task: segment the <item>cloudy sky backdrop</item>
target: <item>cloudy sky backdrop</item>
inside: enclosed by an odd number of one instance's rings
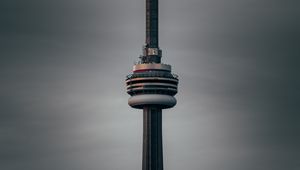
[[[144,18],[145,4],[143,0],[1,0],[0,5],[0,170],[141,170],[142,146],[142,111],[130,108],[127,104],[128,96],[125,91],[125,76],[130,73],[134,62],[143,51],[145,22]],[[175,108],[164,111],[163,118],[164,152],[164,163],[167,170],[300,170],[300,81],[299,0],[226,0],[160,0],[160,45],[163,51],[163,62],[173,65],[173,71],[180,76],[179,92],[177,96],[178,103]]]

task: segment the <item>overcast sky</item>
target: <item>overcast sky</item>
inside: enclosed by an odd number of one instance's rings
[[[125,87],[125,76],[130,73],[134,62],[142,52],[144,42],[145,16],[145,0],[0,0],[0,170],[140,170],[142,162],[142,111],[130,108],[127,104],[128,96]],[[166,170],[300,170],[300,37],[300,1],[294,0],[160,0],[160,46],[163,51],[163,62],[172,65],[173,72],[178,74],[180,79],[179,92],[176,96],[178,103],[176,107],[163,111],[164,166]]]

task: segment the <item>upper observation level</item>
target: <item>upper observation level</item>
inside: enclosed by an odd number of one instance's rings
[[[127,93],[131,95],[146,94],[164,94],[173,96],[177,93],[178,77],[177,75],[171,73],[171,67],[170,65],[160,64],[138,64],[133,67],[133,74],[128,75],[126,81],[127,89]]]

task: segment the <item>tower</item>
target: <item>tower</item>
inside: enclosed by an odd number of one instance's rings
[[[127,93],[132,96],[128,99],[128,103],[132,108],[143,109],[143,155],[142,170],[163,170],[163,158],[162,135],[162,109],[170,108],[176,105],[176,100],[173,96],[177,93],[178,79],[177,75],[171,73],[171,66],[166,64],[161,63],[162,52],[159,46],[158,21],[158,0],[146,0],[146,43],[143,49],[143,55],[140,56],[140,61],[133,66],[133,73],[128,75],[126,79]]]

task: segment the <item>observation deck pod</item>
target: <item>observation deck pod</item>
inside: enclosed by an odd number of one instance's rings
[[[171,74],[171,66],[164,64],[156,64],[150,63],[152,64],[138,64],[134,66],[133,70],[133,74],[128,75],[126,81],[127,89],[127,93],[132,96],[129,99],[128,103],[131,107],[138,108],[142,108],[145,106],[154,105],[163,108],[168,108],[172,107],[176,104],[176,100],[173,96],[177,93],[178,80],[178,76],[174,74]]]
[[[129,98],[128,103],[131,107],[139,109],[143,109],[144,106],[155,106],[162,109],[170,108],[176,105],[177,101],[176,101],[175,97],[167,95],[155,94],[144,94],[142,95],[136,95]]]

